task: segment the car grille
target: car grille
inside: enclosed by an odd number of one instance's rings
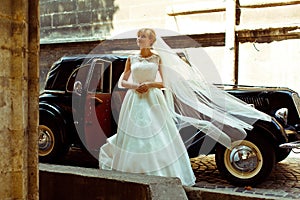
[[[247,104],[251,104],[255,106],[255,108],[259,109],[262,108],[266,108],[269,104],[269,103],[268,99],[262,97],[246,96],[239,96],[238,98],[247,103]]]

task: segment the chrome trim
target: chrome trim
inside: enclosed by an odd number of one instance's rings
[[[292,149],[294,148],[299,149],[300,149],[300,141],[295,141],[293,142],[284,143],[278,146],[281,148]]]
[[[104,64],[105,62],[109,64],[109,92],[107,93],[111,93],[112,91],[112,63],[111,61],[99,58],[95,58],[92,63],[92,68],[93,68],[92,70],[94,71],[94,68],[96,64],[100,64],[101,66],[101,78],[100,76],[101,85],[103,88],[104,78],[103,80],[104,74],[104,72],[106,69]],[[89,82],[91,81],[89,80],[88,80]],[[102,91],[101,93],[103,93]]]
[[[44,90],[43,93],[54,93],[65,94],[65,91],[57,90]]]
[[[288,135],[296,134],[298,133],[294,130],[285,130],[285,133]]]

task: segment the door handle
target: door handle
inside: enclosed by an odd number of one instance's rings
[[[103,102],[104,101],[97,97],[91,97],[91,100],[94,100],[96,104],[102,104]]]

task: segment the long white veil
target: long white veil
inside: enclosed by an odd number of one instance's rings
[[[251,130],[254,123],[258,120],[262,120],[271,121],[271,117],[259,111],[240,100],[234,97],[226,92],[207,82],[203,76],[199,66],[195,65],[195,60],[200,58],[191,57],[187,56],[187,62],[183,61],[165,42],[161,37],[157,37],[156,41],[153,46],[153,48],[159,55],[162,61],[161,68],[166,97],[169,107],[178,125],[179,129],[191,125],[203,132],[211,138],[229,148],[232,141],[244,139],[247,135],[246,130]],[[187,53],[192,49],[185,49],[185,53]]]

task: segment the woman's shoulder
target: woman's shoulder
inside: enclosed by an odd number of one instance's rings
[[[157,63],[159,64],[161,62],[161,58],[160,58],[159,54],[155,53],[153,53],[153,56]]]
[[[160,60],[160,57],[158,53],[154,52],[153,51],[153,55],[152,53],[153,57],[159,58]]]

